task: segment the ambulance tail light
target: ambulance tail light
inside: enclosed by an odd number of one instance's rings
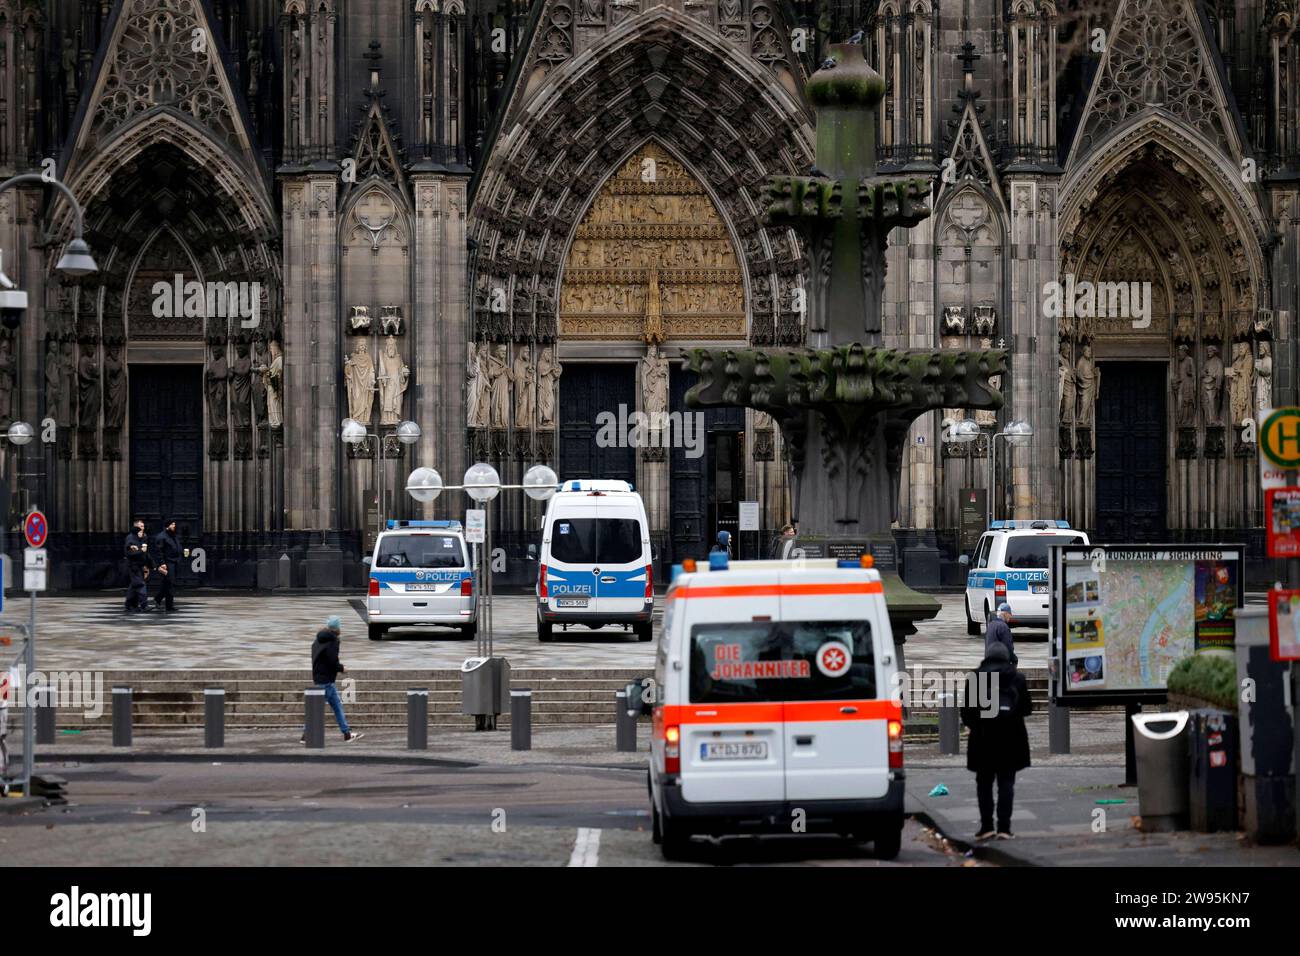
[[[372,577],[369,578],[368,591],[368,596],[375,597],[379,596],[380,592],[380,588],[378,579]]]
[[[473,595],[473,580],[469,577],[462,578],[460,589],[460,593],[462,597],[469,597]]]
[[[995,579],[994,590],[995,603],[1005,602],[1007,595],[1007,585],[1005,579]]]
[[[680,728],[674,725],[665,728],[665,764],[664,773],[669,774],[680,774],[681,770],[680,751]]]
[[[646,576],[646,582],[644,598],[646,603],[653,603],[653,572],[652,565],[648,564],[645,566]]]
[[[538,591],[539,599],[545,601],[548,597],[547,583],[546,578],[547,572],[547,568],[545,564],[539,565],[539,589]]]
[[[890,769],[903,769],[903,725],[901,719],[889,719],[888,724],[888,765]]]

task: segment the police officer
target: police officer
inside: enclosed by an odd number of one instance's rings
[[[148,542],[145,532],[145,524],[142,518],[135,518],[132,531],[127,534],[124,540],[123,552],[130,581],[124,607],[125,611],[148,611],[147,578],[152,565],[148,550]]]
[[[177,537],[177,523],[173,518],[154,539],[154,553],[153,558],[157,563],[156,567],[160,583],[156,600],[156,608],[160,610],[174,611],[174,577],[183,553]]]

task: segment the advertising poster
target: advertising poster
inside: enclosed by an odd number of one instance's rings
[[[1300,556],[1300,488],[1295,487],[1269,489],[1266,493],[1266,546],[1268,557],[1288,558]]]
[[[1286,590],[1276,589],[1269,592],[1270,650],[1271,659],[1278,662],[1300,660],[1300,590]]]
[[[1235,608],[1237,604],[1237,562],[1208,562],[1202,561],[1195,564],[1196,585],[1195,598],[1196,650],[1215,649],[1232,650],[1235,638]]]

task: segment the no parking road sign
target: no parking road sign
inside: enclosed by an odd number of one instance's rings
[[[49,527],[45,515],[40,510],[34,510],[27,517],[24,524],[24,532],[28,545],[33,548],[40,548],[44,546],[49,534]]]

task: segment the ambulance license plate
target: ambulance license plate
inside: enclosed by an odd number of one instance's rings
[[[1030,587],[1033,594],[1048,594],[1048,584],[1034,584]]]
[[[556,602],[557,606],[562,608],[569,607],[588,607],[588,597],[565,597],[557,598]]]
[[[766,760],[768,756],[768,745],[766,741],[750,741],[748,742],[707,742],[700,745],[700,760]]]

